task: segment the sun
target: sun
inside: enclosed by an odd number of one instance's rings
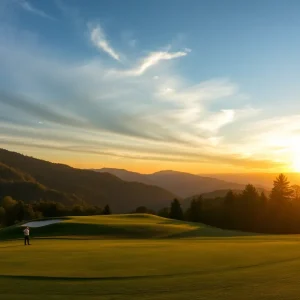
[[[295,172],[299,172],[300,174],[300,154],[299,152],[298,156],[294,157],[293,162],[293,169]]]

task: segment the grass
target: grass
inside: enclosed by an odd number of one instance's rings
[[[186,224],[179,222],[170,222],[164,219],[139,215],[134,217],[126,216],[93,217],[71,218],[62,223],[69,229],[72,224],[80,228],[80,224],[87,225],[101,225],[106,231],[108,238],[94,239],[94,230],[78,239],[66,231],[58,238],[32,240],[33,245],[24,247],[21,240],[8,240],[0,242],[0,298],[7,300],[24,299],[28,300],[73,299],[78,300],[111,299],[181,299],[237,300],[246,299],[299,299],[300,263],[300,244],[297,236],[241,236],[201,225]],[[160,230],[154,237],[142,239],[146,227],[156,232],[153,227]],[[9,232],[13,237],[18,226],[0,232],[0,237],[9,238]],[[127,227],[126,235],[117,229]],[[55,235],[59,232],[55,224],[48,226],[55,228]],[[174,238],[174,234],[182,236],[186,235],[186,238]],[[196,237],[190,238],[191,231]],[[131,234],[132,238],[124,237]],[[108,230],[111,226],[115,229]],[[65,238],[65,233],[70,238]],[[161,226],[166,227],[163,231]]]
[[[90,216],[84,217],[77,217],[61,218],[62,222],[43,227],[31,229],[31,234],[35,237],[70,237],[79,238],[89,237],[119,238],[132,238],[136,239],[153,238],[173,238],[182,237],[225,236],[250,235],[233,231],[228,231],[200,224],[182,222],[144,214],[131,214],[129,215]],[[0,230],[0,240],[13,239],[20,237],[21,229],[19,225]]]

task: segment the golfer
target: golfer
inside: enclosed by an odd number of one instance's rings
[[[29,237],[30,231],[29,232],[29,227],[26,227],[23,232],[24,232],[24,243],[26,247],[26,243],[28,245],[30,245]]]

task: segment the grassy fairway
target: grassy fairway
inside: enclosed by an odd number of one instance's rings
[[[193,238],[133,239],[126,238],[114,239],[94,239],[86,237],[82,239],[65,238],[53,239],[33,239],[33,246],[23,246],[21,241],[0,241],[0,298],[9,300],[14,299],[60,299],[190,299],[237,299],[299,299],[300,265],[300,245],[296,236],[285,237],[249,236],[223,237],[215,233],[213,237],[207,237],[210,227],[201,227],[206,229],[204,237]],[[156,223],[158,219],[141,217],[129,218],[124,217],[131,227]],[[122,219],[120,217],[111,217],[101,221],[102,217],[93,221],[92,224],[116,224],[112,218]],[[178,223],[178,227],[192,225]],[[67,221],[75,224],[75,218]],[[199,228],[194,228],[199,234]],[[174,227],[171,231],[173,238]],[[10,233],[15,234],[11,228]],[[88,221],[81,220],[84,224]]]
[[[34,237],[75,237],[111,238],[132,238],[136,239],[155,238],[165,238],[217,236],[221,237],[228,236],[233,236],[250,235],[233,231],[228,231],[200,224],[182,222],[167,219],[155,216],[140,214],[132,215],[89,216],[87,217],[77,217],[61,218],[62,222],[39,228],[32,228],[31,233]],[[0,240],[16,238],[20,237],[20,226],[14,226],[0,230]]]

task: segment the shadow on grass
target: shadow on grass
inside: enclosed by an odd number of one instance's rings
[[[42,227],[34,228],[31,229],[31,238],[37,237],[41,238],[50,237],[60,237],[65,236],[70,238],[78,236],[81,237],[92,237],[101,236],[105,238],[123,238],[142,239],[153,238],[158,237],[159,231],[158,233],[157,228],[145,225],[141,225],[97,224],[75,223],[71,223],[64,222],[60,223],[57,223]],[[22,228],[14,226],[0,231],[0,240],[12,240],[20,238],[23,235]]]
[[[43,281],[114,281],[137,280],[150,279],[169,278],[187,276],[203,275],[204,276],[221,273],[228,272],[233,272],[248,269],[278,265],[295,261],[300,260],[300,256],[297,257],[281,260],[263,262],[255,264],[223,268],[212,270],[198,271],[167,274],[138,275],[128,276],[114,276],[92,277],[74,277],[50,276],[12,275],[0,275],[0,279],[11,279]]]
[[[188,222],[177,220],[166,219],[161,222],[159,222],[159,224],[168,225],[188,225],[195,229],[191,229],[184,232],[176,233],[172,235],[169,236],[169,238],[193,238],[200,237],[198,238],[205,237],[224,237],[255,236],[260,236],[263,234],[258,233],[238,231],[232,230],[223,229],[203,224],[202,223]]]
[[[9,248],[14,248],[25,247],[24,242],[23,243],[16,245],[10,245],[4,246],[0,246],[0,249]]]

